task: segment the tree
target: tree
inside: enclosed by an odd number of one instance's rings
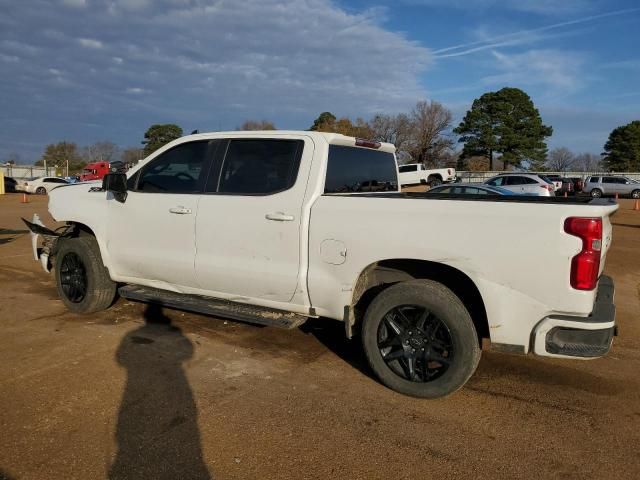
[[[581,153],[575,157],[575,168],[581,171],[586,172],[595,172],[600,171],[602,167],[601,162],[600,156],[590,153]]]
[[[272,122],[265,120],[258,121],[254,120],[246,120],[241,126],[237,128],[237,130],[246,131],[272,130],[278,130]]]
[[[314,124],[315,131],[337,133],[349,136],[363,138],[372,138],[373,133],[368,123],[361,118],[357,118],[353,123],[348,117],[342,117],[338,119],[330,113],[329,115],[324,116],[324,120]],[[321,114],[320,118],[325,114]]]
[[[119,148],[113,142],[107,141],[100,141],[92,145],[82,148],[82,156],[87,163],[100,162],[110,162],[116,158],[119,152]]]
[[[574,154],[568,148],[564,147],[560,147],[554,149],[550,152],[547,160],[546,165],[551,171],[561,171],[563,172],[569,170],[574,164],[576,159]]]
[[[467,157],[480,155],[488,158],[492,169],[494,153],[499,153],[506,169],[509,164],[516,164],[524,160],[537,167],[546,161],[547,147],[544,139],[552,135],[552,127],[543,125],[540,115],[529,96],[520,89],[506,87],[496,92],[487,92],[473,102],[472,106],[454,132],[460,136],[459,142],[464,142],[463,155]]]
[[[319,131],[319,126],[330,124],[336,121],[336,117],[330,112],[322,112],[314,121],[313,125],[311,126],[309,130],[314,131]]]
[[[140,148],[131,147],[123,150],[121,156],[121,160],[125,163],[131,165],[136,165],[140,160],[144,158],[144,150]]]
[[[5,165],[9,165],[13,166],[19,164],[21,160],[21,156],[18,153],[12,152],[7,155],[5,162],[4,161]]]
[[[414,161],[422,163],[428,166],[438,166],[446,156],[449,160],[453,143],[452,139],[444,134],[451,127],[452,115],[451,111],[436,101],[419,101],[412,110],[409,119],[410,131],[408,143],[408,150]]]
[[[163,146],[172,141],[183,136],[183,130],[178,126],[174,124],[153,124],[146,132],[144,136],[145,140],[141,143],[145,145],[144,152],[145,157],[152,153]]]
[[[609,171],[640,171],[640,120],[636,120],[626,125],[615,128],[610,134],[608,140],[604,147],[603,162]]]
[[[34,164],[37,166],[42,166],[64,168],[68,167],[68,172],[76,172],[82,169],[86,163],[82,158],[76,144],[72,142],[61,141],[55,144],[50,144],[46,146],[45,151],[41,159]]]
[[[408,115],[402,113],[397,115],[379,114],[375,115],[369,122],[369,126],[371,130],[371,138],[375,140],[394,144],[398,151],[404,151],[410,134],[410,121]]]

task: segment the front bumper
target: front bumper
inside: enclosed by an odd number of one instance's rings
[[[577,317],[557,315],[547,317],[540,322],[533,333],[532,341],[534,353],[544,356],[567,358],[594,358],[603,356],[609,352],[613,339],[617,334],[615,319],[616,311],[614,301],[615,287],[612,279],[607,276],[601,276],[598,285],[598,290],[592,313],[587,317]]]

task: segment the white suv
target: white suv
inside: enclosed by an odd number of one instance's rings
[[[536,174],[516,173],[510,173],[508,174],[501,174],[486,181],[484,183],[491,186],[501,187],[519,194],[541,196],[555,196],[555,188],[552,182],[546,180],[542,177]]]

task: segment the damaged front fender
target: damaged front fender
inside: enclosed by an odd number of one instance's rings
[[[23,218],[22,219],[31,232],[31,241],[34,258],[37,262],[39,260],[44,270],[49,273],[51,269],[50,259],[55,254],[55,250],[58,240],[62,237],[70,236],[73,232],[73,226],[69,225],[55,231],[48,228],[43,224],[38,214],[34,214],[31,222]],[[43,239],[42,247],[38,249],[38,240],[41,235]]]

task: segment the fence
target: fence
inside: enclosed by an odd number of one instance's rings
[[[607,172],[544,172],[545,175],[559,175],[563,177],[576,177],[584,179],[588,176],[593,175],[625,176],[632,179],[640,181],[640,172],[619,172],[615,173]],[[457,175],[461,180],[462,182],[477,183],[481,183],[490,178],[499,174],[508,173],[518,173],[510,171],[508,172],[502,171],[457,171]]]
[[[0,169],[4,174],[6,176],[18,179],[46,176],[57,176],[62,173],[62,169],[57,169],[53,167],[49,167],[45,168],[32,165],[1,165]]]

